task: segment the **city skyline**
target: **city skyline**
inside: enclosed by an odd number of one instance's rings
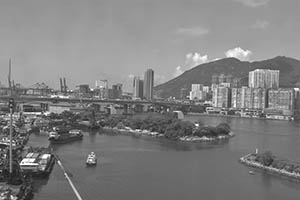
[[[0,2],[0,20],[1,30],[0,35],[1,51],[0,58],[1,72],[0,81],[7,86],[8,60],[12,58],[12,77],[14,81],[28,87],[38,82],[43,82],[54,88],[59,88],[59,77],[66,77],[67,84],[71,89],[77,84],[85,84],[94,85],[95,80],[105,79],[110,80],[110,85],[120,82],[124,83],[126,90],[126,84],[132,85],[132,75],[142,75],[145,70],[150,67],[156,72],[155,84],[167,81],[198,64],[226,57],[236,57],[242,60],[262,60],[281,55],[299,59],[298,48],[298,33],[300,29],[298,22],[300,17],[298,13],[299,1],[293,0],[286,1],[274,0],[208,0],[196,1],[192,0],[184,1],[175,0],[157,1],[136,0],[120,1],[89,0],[85,1],[74,0],[58,1],[29,0],[25,2],[4,0]]]

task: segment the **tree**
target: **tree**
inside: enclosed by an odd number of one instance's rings
[[[168,138],[175,138],[184,136],[188,136],[192,135],[193,131],[193,127],[194,127],[193,123],[186,121],[182,121],[178,120],[170,124],[166,129],[165,136]]]
[[[260,163],[264,165],[265,166],[270,166],[274,160],[275,156],[274,157],[271,151],[267,151],[265,152],[257,155],[255,160]]]
[[[216,128],[219,135],[228,135],[230,133],[230,129],[231,129],[229,125],[226,123],[220,123]]]

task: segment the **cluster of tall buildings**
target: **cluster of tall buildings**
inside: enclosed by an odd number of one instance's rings
[[[249,72],[248,81],[248,86],[242,86],[241,82],[241,78],[236,78],[231,75],[220,74],[212,76],[212,86],[205,86],[201,84],[192,84],[191,89],[188,96],[190,100],[198,100],[202,101],[212,99],[212,106],[216,108],[230,108],[236,110],[244,110],[256,112],[261,112],[272,115],[292,116],[298,110],[300,111],[300,93],[300,89],[290,88],[279,88],[279,70],[263,69],[257,69]],[[181,91],[184,97],[186,91],[183,87]]]
[[[133,98],[138,99],[140,99],[153,100],[153,96],[154,78],[154,72],[152,69],[148,69],[144,74],[144,80],[141,80],[139,76],[135,76],[133,80]]]
[[[231,87],[229,83],[220,83],[212,88],[212,99],[213,107],[222,108],[244,109],[251,110],[261,110],[265,112],[265,113],[283,115],[293,115],[295,107],[295,92],[294,88],[279,88],[279,70],[261,69],[256,69],[256,70],[249,72],[249,79],[248,86],[240,87]]]

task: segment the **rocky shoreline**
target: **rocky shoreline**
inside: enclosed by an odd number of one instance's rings
[[[223,140],[228,139],[234,136],[234,134],[235,133],[231,132],[227,135],[221,135],[214,137],[208,137],[204,136],[200,137],[196,136],[190,136],[180,137],[179,140],[182,141],[186,141],[190,142],[197,141],[201,141],[205,142],[204,141],[208,142],[212,141]]]
[[[255,158],[257,154],[253,153],[250,153],[240,158],[239,160],[241,163],[246,165],[252,167],[265,170],[268,172],[278,175],[279,175],[290,178],[294,179],[298,181],[300,181],[300,173],[293,172],[289,172],[283,169],[278,169],[273,167],[267,166],[264,165],[260,163],[255,161],[253,158]]]

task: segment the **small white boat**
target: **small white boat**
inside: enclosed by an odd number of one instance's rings
[[[254,175],[254,172],[253,171],[249,171],[249,174]]]
[[[91,152],[88,156],[86,162],[87,165],[96,165],[97,164],[97,160],[96,155],[94,152]]]

